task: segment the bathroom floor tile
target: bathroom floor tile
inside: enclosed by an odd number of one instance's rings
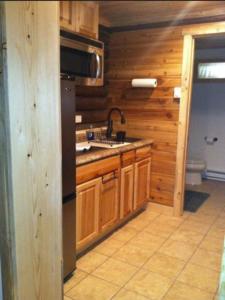
[[[148,218],[143,218],[141,215],[138,219],[138,217],[130,221],[126,226],[133,228],[138,231],[142,230],[143,229],[148,225],[150,221],[149,222]]]
[[[191,259],[190,262],[216,271],[220,271],[222,260],[221,254],[220,254],[203,249],[198,249],[194,254]]]
[[[65,293],[70,290],[70,289],[76,285],[82,280],[89,275],[85,272],[81,270],[77,269],[74,271],[74,275],[64,284],[64,291]]]
[[[200,248],[219,253],[219,254],[222,253],[223,249],[224,240],[215,238],[207,236],[202,240],[202,241],[200,245],[199,246]]]
[[[215,238],[219,239],[224,240],[225,234],[225,230],[222,228],[217,228],[213,226],[212,226],[208,232],[207,234],[208,238],[209,236]]]
[[[192,230],[196,232],[204,234],[209,230],[210,226],[211,225],[207,224],[201,222],[190,220],[187,218],[188,219],[184,221],[179,228],[181,230]]]
[[[214,293],[215,294],[217,290],[219,281],[219,272],[214,271],[194,264],[189,263],[182,272],[179,276],[177,280],[191,286],[201,289],[210,293]]]
[[[157,218],[155,217],[157,217],[161,214],[158,212],[156,212],[152,210],[152,209],[147,206],[146,210],[142,213],[141,212],[141,217],[145,219],[145,218],[149,221],[151,222]],[[225,212],[224,213],[225,215]]]
[[[117,230],[112,236],[112,238],[117,239],[117,240],[126,242],[135,236],[138,232],[137,230],[128,226],[126,226],[121,229]]]
[[[137,267],[141,267],[148,259],[152,254],[153,252],[149,250],[139,248],[139,247],[134,246],[131,244],[126,244],[116,252],[114,253],[112,257]]]
[[[191,256],[194,252],[196,248],[196,245],[190,243],[186,243],[170,239],[168,239],[158,251],[159,252],[163,254],[177,258],[183,260],[187,261]]]
[[[148,297],[153,300],[157,300],[162,298],[168,290],[172,284],[172,280],[159,274],[153,273],[146,270],[141,269],[125,286],[126,289],[136,292],[148,298]]]
[[[112,298],[120,288],[121,287],[112,284],[101,279],[95,277],[91,275],[89,275],[76,286],[70,290],[67,294],[67,296],[68,296],[75,300],[108,300]]]
[[[202,223],[210,225],[213,224],[216,218],[217,217],[203,214],[199,214],[195,213],[197,214],[193,214],[187,219],[191,221],[193,221],[191,220],[198,222],[202,222]]]
[[[158,273],[164,276],[171,278],[175,278],[181,271],[184,267],[185,263],[185,261],[173,257],[158,253],[156,253],[144,264],[143,268],[148,270],[152,272]]]
[[[192,287],[177,281],[169,290],[165,297],[164,296],[163,300],[213,300],[214,294],[210,293],[207,292],[194,287]]]
[[[164,215],[161,214],[159,217],[157,217],[155,221],[158,223],[165,224],[169,226],[177,227],[181,225],[181,223],[185,222],[184,221],[184,218],[180,217],[172,217]]]
[[[189,242],[195,244],[199,244],[201,240],[202,240],[204,235],[201,233],[196,232],[196,231],[184,229],[179,229],[173,233],[170,237],[170,239],[171,239],[183,242]]]
[[[149,298],[147,298],[141,295],[131,291],[129,291],[125,289],[120,289],[122,290],[111,299],[116,300],[149,300]]]
[[[108,238],[108,239],[102,242],[92,250],[94,251],[107,256],[110,256],[120,248],[124,245],[124,242],[112,238]]]
[[[142,249],[145,249],[153,252],[159,248],[165,240],[165,238],[163,237],[158,236],[154,235],[151,234],[146,231],[142,231],[133,238],[130,240],[128,244],[131,244]]]
[[[93,251],[91,251],[84,256],[80,258],[77,262],[77,268],[85,272],[89,273],[93,271],[94,270],[105,261],[108,257],[104,255],[97,253]]]
[[[153,235],[159,236],[162,237],[167,238],[174,232],[175,228],[172,226],[154,221],[148,225],[144,230],[149,233]]]
[[[100,278],[113,283],[117,285],[122,286],[132,277],[134,273],[136,273],[138,269],[135,267],[126,263],[111,258],[105,262],[95,270],[92,274]]]

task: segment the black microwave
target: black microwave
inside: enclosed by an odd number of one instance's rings
[[[71,75],[75,76],[76,80],[76,85],[97,86],[102,86],[104,77],[104,44],[100,41],[95,40],[84,37],[80,35],[61,30],[60,33],[60,68],[61,74]]]

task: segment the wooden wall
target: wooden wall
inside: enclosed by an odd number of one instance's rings
[[[120,125],[117,120],[117,129],[125,129],[130,136],[154,138],[154,143],[152,159],[151,198],[152,202],[173,206],[175,179],[178,122],[179,112],[179,102],[173,98],[174,87],[181,85],[181,75],[183,44],[183,30],[191,30],[197,28],[205,29],[213,26],[217,23],[203,24],[150,29],[112,33],[109,45],[109,58],[105,61],[109,68],[106,76],[108,84],[108,107],[115,106],[119,107],[124,111],[127,121],[126,125]],[[157,78],[158,84],[156,89],[131,88],[131,80],[134,78]]]
[[[1,92],[0,103],[0,167],[0,238],[1,260],[3,275],[3,298],[23,300],[28,299],[36,300],[40,299],[59,300],[63,298],[62,283],[62,201],[61,178],[61,131],[59,39],[59,17],[57,1],[5,1],[0,4],[0,40],[1,44],[0,67],[0,88]]]

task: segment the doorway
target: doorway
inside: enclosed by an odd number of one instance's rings
[[[192,89],[194,74],[194,59],[195,45],[197,40],[201,38],[208,38],[225,37],[225,28],[220,28],[215,26],[215,28],[211,28],[207,31],[202,29],[196,30],[192,32],[186,31],[184,34],[183,58],[181,91],[180,109],[178,130],[177,153],[176,176],[175,190],[174,197],[174,215],[179,216],[183,214],[184,201],[184,197],[186,174],[186,163],[188,142],[189,128],[191,107],[192,93]]]
[[[225,140],[225,120],[224,116],[225,106],[224,98],[225,90],[225,57],[225,37],[208,37],[206,38],[197,38],[195,43],[194,60],[194,67],[190,113],[186,165],[186,172],[184,202],[184,210],[192,212],[202,211],[209,200],[212,204],[218,200],[213,197],[213,191],[225,187],[225,160],[224,156]]]

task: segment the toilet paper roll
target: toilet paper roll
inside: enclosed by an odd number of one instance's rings
[[[216,137],[205,137],[205,140],[208,145],[212,145],[219,139]]]
[[[132,87],[140,87],[149,88],[153,88],[157,87],[157,79],[149,78],[147,79],[133,79],[132,82]]]

